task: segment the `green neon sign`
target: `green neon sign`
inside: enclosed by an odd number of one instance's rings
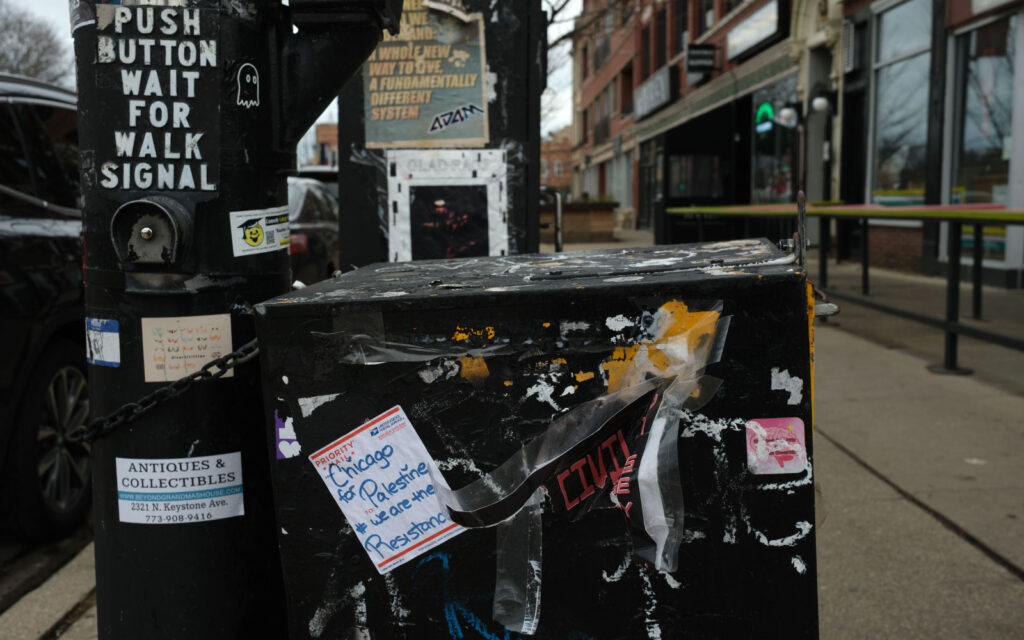
[[[758,108],[755,120],[755,124],[760,124],[763,122],[771,122],[775,120],[774,110],[770,102],[763,102]]]

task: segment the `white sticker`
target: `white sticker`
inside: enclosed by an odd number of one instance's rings
[[[220,455],[171,459],[145,459],[115,458],[118,494],[119,518],[121,522],[145,524],[172,524],[202,522],[244,515],[241,452],[234,452]]]
[[[463,527],[450,521],[431,481],[431,472],[441,477],[436,465],[401,408],[396,406],[309,456],[312,462],[380,574],[384,574],[437,546],[464,531]]]
[[[233,211],[229,213],[230,232],[232,240],[233,256],[238,257],[287,249],[290,244],[290,235],[288,206],[262,210]]]
[[[230,314],[156,318],[141,318],[145,382],[170,382],[193,373],[210,361],[228,354],[232,351]],[[228,370],[226,377],[232,376],[234,371]]]
[[[120,367],[119,323],[115,320],[92,318],[86,318],[86,336],[87,360],[90,364],[115,368]]]

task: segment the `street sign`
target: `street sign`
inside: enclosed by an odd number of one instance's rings
[[[716,67],[716,47],[713,45],[688,45],[686,49],[686,68],[687,72],[698,72],[713,71]]]

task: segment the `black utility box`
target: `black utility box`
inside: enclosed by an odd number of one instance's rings
[[[280,550],[287,594],[291,638],[546,638],[554,639],[715,638],[815,638],[818,632],[812,454],[813,307],[805,271],[765,239],[710,244],[373,265],[260,304],[257,319]],[[452,512],[442,507],[435,464],[454,493]],[[663,510],[668,529],[651,525]]]

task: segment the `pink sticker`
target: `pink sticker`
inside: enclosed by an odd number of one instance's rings
[[[804,424],[800,418],[767,418],[748,421],[746,425],[747,459],[749,471],[756,475],[771,475],[801,473],[807,469],[807,457]]]

